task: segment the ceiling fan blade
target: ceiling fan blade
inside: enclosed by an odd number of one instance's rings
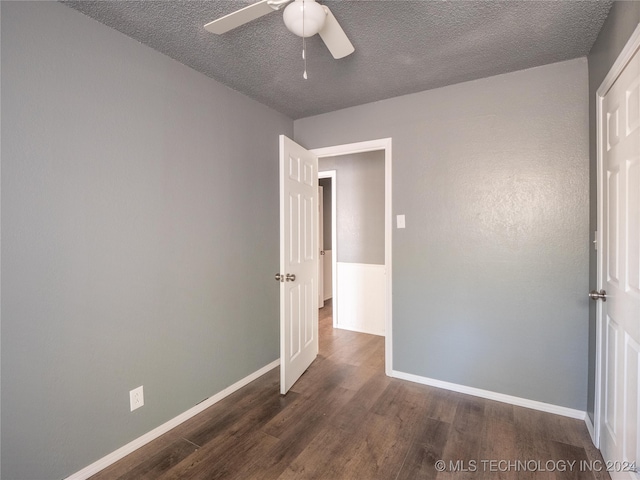
[[[215,34],[222,34],[242,25],[265,15],[274,11],[274,10],[269,4],[270,0],[262,0],[258,2],[231,13],[213,21],[205,25],[204,28],[208,31]]]
[[[324,26],[319,34],[330,52],[335,59],[346,57],[355,51],[355,49],[337,20],[328,7],[324,6],[327,15]]]

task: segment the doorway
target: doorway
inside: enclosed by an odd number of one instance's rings
[[[319,277],[319,287],[322,282],[322,302],[319,298],[319,305],[324,305],[324,302],[335,297],[335,272],[337,268],[335,250],[337,243],[336,234],[337,230],[336,199],[336,170],[318,172],[319,183],[322,188],[322,200],[319,201],[322,213],[320,222],[322,223],[320,230],[321,242],[320,262],[319,269],[322,273]],[[332,326],[336,327],[335,320]]]
[[[384,265],[381,278],[380,295],[384,301],[382,305],[383,314],[382,319],[385,337],[385,373],[390,376],[392,369],[392,249],[391,192],[391,163],[392,159],[391,152],[391,138],[383,139],[316,149],[311,151],[319,160],[362,153],[380,151],[384,159],[384,245],[383,249]],[[335,223],[336,215],[332,215],[333,224],[332,233],[333,237],[332,246],[332,287],[334,326],[340,323],[339,314],[341,273],[338,268],[338,257],[337,250],[339,246],[335,237],[336,228]],[[336,184],[340,182],[339,178],[333,177],[332,187],[332,196],[337,191]],[[332,203],[335,209],[336,201],[334,196]],[[351,283],[347,279],[345,283],[348,287]],[[330,172],[324,175],[330,176]]]

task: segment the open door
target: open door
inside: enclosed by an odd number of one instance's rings
[[[599,230],[601,234],[598,251],[598,291],[591,291],[590,298],[601,301],[598,310],[599,388],[596,413],[600,447],[604,459],[611,468],[611,479],[639,479],[637,467],[640,460],[640,24],[636,30],[635,41],[629,43],[612,69],[616,76],[607,76],[613,79],[608,86],[606,79],[599,91],[599,131],[598,135],[599,155]]]
[[[319,251],[318,246],[318,202],[317,157],[282,134],[280,140],[280,273],[275,276],[280,282],[280,346],[281,394],[285,394],[316,358],[318,351],[318,288],[317,284]]]

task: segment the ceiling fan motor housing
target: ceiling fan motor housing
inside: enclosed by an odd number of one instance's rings
[[[325,22],[327,14],[323,7],[314,0],[295,0],[284,9],[283,16],[284,23],[291,32],[300,37],[309,37],[314,35],[321,31]]]

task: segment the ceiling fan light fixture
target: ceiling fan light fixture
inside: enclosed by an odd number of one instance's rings
[[[314,0],[296,0],[285,8],[283,15],[284,22],[289,31],[300,37],[310,37],[321,31],[324,25],[327,15],[323,7]]]

